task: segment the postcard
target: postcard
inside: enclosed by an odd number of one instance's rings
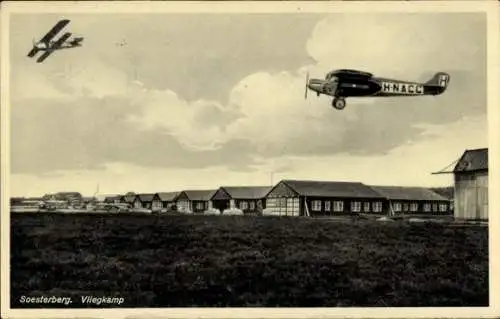
[[[8,1],[1,4],[1,82],[2,318],[126,317],[209,318],[442,317],[498,316],[498,234],[498,133],[499,122],[499,7],[496,1],[280,2],[237,1],[167,2],[36,2]]]

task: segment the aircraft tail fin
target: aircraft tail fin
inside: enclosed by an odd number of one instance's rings
[[[441,93],[445,91],[448,86],[450,80],[450,76],[448,73],[444,72],[437,72],[430,80],[425,83],[426,85],[440,88]]]

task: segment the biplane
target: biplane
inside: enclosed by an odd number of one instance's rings
[[[43,51],[43,53],[37,60],[38,64],[42,62],[56,50],[67,49],[82,46],[81,42],[83,41],[84,37],[75,37],[69,41],[69,39],[73,34],[69,32],[64,33],[58,40],[53,40],[56,35],[71,21],[66,19],[65,19],[57,22],[51,30],[42,38],[36,43],[34,40],[33,47],[27,56],[33,58],[39,51]]]
[[[367,72],[349,69],[341,69],[328,72],[324,79],[309,79],[309,74],[307,74],[306,81],[305,98],[307,98],[308,88],[316,93],[318,97],[322,94],[333,97],[332,106],[340,111],[346,107],[346,97],[380,97],[403,96],[414,96],[437,95],[442,94],[447,88],[450,78],[449,74],[444,72],[437,72],[429,81],[422,83],[390,79],[386,78],[376,77],[371,73]]]

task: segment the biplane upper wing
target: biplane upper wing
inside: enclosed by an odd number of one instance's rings
[[[47,43],[60,31],[71,21],[67,19],[63,19],[63,20],[58,21],[54,27],[40,40],[40,42]]]
[[[62,44],[70,37],[71,37],[71,33],[67,32],[52,45],[49,49],[50,50],[46,50],[43,55],[40,56],[37,60],[38,63],[40,63],[44,61],[48,56],[52,54],[52,52],[56,50],[61,47]]]

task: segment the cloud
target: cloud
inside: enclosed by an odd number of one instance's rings
[[[20,173],[14,173],[11,179],[13,183],[10,190],[12,196],[36,196],[62,189],[82,192],[91,196],[99,183],[101,194],[125,193],[129,191],[142,192],[176,191],[193,188],[205,189],[216,188],[222,185],[269,185],[282,179],[303,179],[360,181],[368,184],[422,186],[445,186],[452,185],[452,177],[448,175],[431,175],[431,173],[445,167],[459,157],[466,148],[479,148],[487,145],[487,120],[485,116],[468,117],[446,125],[426,125],[421,127],[423,139],[417,144],[409,143],[396,147],[387,154],[368,157],[343,153],[327,156],[293,156],[286,154],[282,156],[270,158],[266,156],[257,158],[250,170],[234,170],[226,165],[229,160],[222,158],[207,167],[193,165],[180,168],[176,165],[164,165],[160,167],[144,166],[141,161],[134,165],[125,157],[117,157],[98,170],[86,168],[74,168],[54,167],[52,174],[43,176]],[[150,158],[168,161],[170,156],[160,157],[165,151],[146,155]],[[140,154],[144,149],[131,150],[130,154]]]
[[[169,90],[143,90],[136,93],[132,99],[134,104],[141,107],[141,113],[129,115],[127,119],[140,130],[163,130],[170,135],[175,138],[186,148],[192,150],[213,150],[220,146],[224,136],[223,127],[225,119],[230,119],[230,114],[231,110],[227,109],[218,102],[200,100],[190,103],[178,97],[176,93]],[[220,121],[218,117],[222,118]]]
[[[59,56],[66,69],[57,71],[52,64],[36,66],[45,70],[46,77],[34,71],[35,63],[29,66],[26,72],[17,67],[13,80],[17,98],[13,108],[12,169],[16,172],[44,172],[65,169],[103,169],[107,163],[122,162],[143,166],[186,167],[206,167],[225,165],[236,170],[248,170],[265,158],[297,158],[329,157],[342,154],[361,156],[382,156],[402,145],[424,141],[427,125],[446,125],[467,116],[486,113],[485,21],[481,16],[446,14],[432,14],[334,15],[318,23],[303,47],[316,62],[298,68],[278,71],[263,70],[251,73],[237,81],[228,93],[227,101],[204,99],[189,99],[168,87],[153,86],[132,73],[129,64],[123,70],[118,63],[107,63],[110,57],[95,53],[93,60],[73,59],[68,55]],[[322,96],[318,98],[311,93],[306,101],[304,95],[306,72],[318,77],[335,68],[355,68],[369,71],[381,76],[392,76],[403,79],[427,80],[437,70],[449,71],[452,78],[448,91],[439,97],[397,98],[348,98],[346,109],[341,112],[331,108],[329,98]],[[211,70],[210,76],[203,81],[216,81],[215,70]],[[35,87],[21,95],[25,82]],[[188,88],[197,78],[192,77],[181,85]],[[156,77],[161,77],[165,70],[155,70]],[[260,60],[265,53],[258,51]]]
[[[487,133],[488,129],[486,115],[469,116],[457,121],[443,125],[423,125],[419,128],[422,130],[421,138],[416,142],[409,142],[396,146],[385,154],[373,155],[369,157],[358,155],[354,155],[344,152],[328,156],[286,156],[274,159],[263,159],[258,167],[264,171],[275,171],[275,180],[286,179],[302,179],[359,181],[369,184],[382,185],[432,186],[453,185],[452,175],[431,175],[432,172],[436,172],[448,166],[460,157],[465,149],[470,149],[487,147],[488,143]],[[286,170],[277,171],[286,164]]]
[[[237,106],[244,115],[228,126],[229,135],[248,140],[258,148],[270,155],[284,153],[295,155],[332,154],[343,152],[368,155],[385,153],[401,144],[418,139],[423,130],[418,126],[423,123],[450,123],[467,115],[482,114],[486,113],[485,66],[486,41],[484,37],[485,21],[481,15],[454,14],[387,14],[375,15],[360,14],[341,17],[336,16],[319,22],[307,43],[307,50],[317,63],[292,72],[256,73],[245,78],[237,84],[230,94],[230,102]],[[400,79],[427,81],[437,70],[445,70],[451,74],[452,80],[448,91],[437,97],[373,98],[349,98],[347,108],[341,112],[331,109],[329,99],[323,96],[317,99],[311,93],[308,101],[304,100],[305,69],[319,77],[334,68],[353,68],[369,71],[381,76],[393,76]],[[464,18],[471,22],[474,32],[464,25]]]

